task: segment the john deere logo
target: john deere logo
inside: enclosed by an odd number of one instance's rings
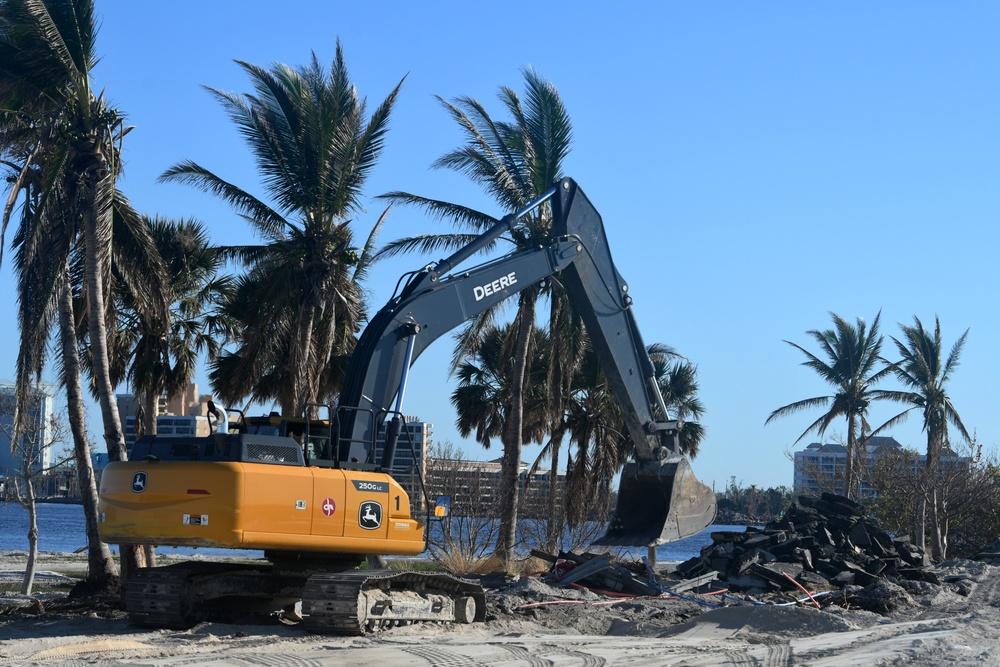
[[[147,481],[147,474],[144,472],[136,472],[133,476],[131,486],[132,491],[135,493],[141,493],[145,490]]]
[[[382,518],[382,507],[380,503],[372,501],[365,501],[360,505],[358,522],[360,527],[364,529],[371,530],[377,529],[381,526]]]

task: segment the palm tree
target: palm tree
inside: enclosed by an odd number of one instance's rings
[[[562,537],[565,518],[565,502],[559,502],[559,474],[563,441],[569,430],[568,417],[568,406],[572,404],[573,383],[589,349],[587,334],[578,312],[564,290],[552,290],[549,295],[552,301],[549,326],[551,332],[547,348],[549,360],[548,372],[543,385],[546,389],[544,410],[548,420],[548,435],[538,456],[530,468],[526,480],[526,487],[545,459],[549,460],[548,495],[551,505],[546,525],[545,549],[554,555],[557,551]]]
[[[572,133],[570,120],[556,88],[531,68],[523,71],[527,91],[523,100],[512,88],[500,87],[499,99],[512,118],[512,122],[495,121],[478,100],[463,96],[451,102],[438,98],[465,134],[465,144],[435,160],[433,167],[450,169],[466,175],[483,188],[507,212],[519,210],[548,190],[562,174],[563,162],[569,151]],[[505,561],[510,562],[515,542],[519,496],[518,481],[525,420],[526,389],[537,304],[543,292],[540,285],[520,291],[513,330],[513,379],[507,405],[506,423],[501,437],[504,448],[500,489],[501,526],[496,553]],[[437,219],[451,219],[462,232],[454,234],[415,236],[390,243],[379,253],[386,255],[409,251],[427,252],[458,248],[498,222],[497,218],[465,206],[403,192],[392,192],[383,196],[393,201],[422,207]],[[551,225],[551,211],[543,205],[520,220],[507,239],[516,250],[531,247],[547,236]],[[463,330],[455,360],[475,349],[481,329],[496,317],[496,312],[486,312]],[[549,302],[554,309],[558,300]]]
[[[36,133],[35,149],[22,164],[22,172],[44,170],[44,189],[50,192],[57,182],[62,190],[61,203],[69,208],[59,217],[62,224],[69,224],[83,236],[88,298],[89,341],[94,362],[94,378],[100,402],[109,456],[113,461],[125,458],[124,440],[114,401],[108,358],[105,315],[107,300],[105,279],[110,263],[111,212],[116,180],[120,172],[120,140],[128,131],[118,110],[108,106],[103,95],[95,98],[91,88],[91,72],[97,61],[95,46],[97,30],[92,2],[85,0],[8,0],[2,5],[4,33],[0,55],[0,93],[5,111],[21,114],[21,120]],[[56,200],[43,196],[39,203],[40,212]],[[14,182],[14,193],[21,190],[28,175]]]
[[[481,339],[474,353],[467,354],[456,370],[458,384],[452,394],[451,401],[457,413],[456,425],[462,437],[472,437],[485,448],[489,450],[495,438],[502,437],[507,419],[506,413],[513,379],[511,371],[511,326],[490,324],[481,331]],[[541,357],[536,357],[533,361],[531,373],[536,382],[531,385],[535,390],[528,411],[527,427],[523,437],[528,441],[541,439],[545,425],[544,415],[539,408],[544,402],[543,379],[546,368]],[[547,333],[536,326],[533,333],[536,349],[544,349],[547,341]]]
[[[654,368],[654,375],[668,411],[674,418],[683,422],[680,432],[680,451],[691,458],[697,458],[700,446],[706,435],[704,426],[695,420],[703,418],[705,410],[704,405],[698,395],[697,368],[689,361],[679,357],[678,353],[672,348],[663,344],[652,344],[647,346],[647,351]]]
[[[853,499],[859,499],[861,478],[866,467],[866,443],[872,432],[867,419],[870,402],[882,396],[871,388],[891,371],[887,368],[876,370],[883,338],[879,333],[880,312],[875,318],[869,330],[863,319],[858,318],[854,325],[835,313],[831,313],[835,328],[823,331],[813,330],[807,332],[819,344],[823,358],[790,341],[785,342],[801,351],[807,358],[803,365],[813,370],[837,391],[832,395],[804,399],[776,409],[770,414],[765,423],[805,410],[827,408],[825,412],[806,428],[797,439],[796,443],[814,430],[821,439],[831,423],[839,418],[844,417],[847,423],[847,460],[845,480],[846,495]]]
[[[242,329],[238,348],[221,356],[212,371],[213,386],[223,399],[232,403],[249,396],[257,400],[276,399],[285,414],[301,414],[307,404],[330,399],[336,388],[331,385],[330,362],[351,352],[359,322],[364,317],[363,296],[357,283],[370,262],[380,219],[365,245],[359,248],[354,241],[354,216],[362,210],[361,191],[381,152],[390,114],[402,81],[366,120],[366,100],[359,98],[346,66],[340,41],[328,73],[313,55],[309,65],[295,69],[278,63],[267,69],[237,61],[250,78],[255,94],[234,94],[211,89],[247,141],[263,179],[263,189],[273,201],[271,205],[190,160],[166,170],[160,180],[186,182],[223,199],[249,223],[264,241],[262,245],[229,246],[227,254],[247,266],[247,272],[239,278],[227,310],[241,321]]]
[[[900,324],[903,334],[903,341],[892,338],[901,359],[894,362],[886,360],[888,368],[907,389],[900,391],[885,390],[877,392],[877,397],[909,406],[906,410],[890,419],[880,430],[904,421],[910,412],[919,409],[923,417],[923,430],[927,434],[926,481],[925,496],[930,502],[932,525],[932,556],[937,559],[945,558],[947,550],[947,525],[943,506],[945,489],[941,489],[938,481],[943,451],[949,447],[948,426],[949,421],[966,441],[972,440],[951,400],[946,386],[958,364],[968,333],[967,329],[952,346],[947,358],[943,360],[944,344],[942,339],[939,319],[935,317],[934,332],[927,331],[919,318],[914,317],[914,324],[910,326]],[[919,542],[923,547],[923,536]]]
[[[613,478],[621,469],[629,454],[631,445],[620,407],[610,389],[603,369],[595,352],[589,345],[574,375],[571,392],[566,401],[565,429],[570,439],[570,450],[567,455],[566,489],[564,497],[564,510],[567,523],[573,528],[596,517],[592,514],[608,508]]]
[[[162,395],[172,396],[187,386],[194,376],[198,359],[203,352],[213,361],[230,335],[228,321],[217,314],[213,308],[230,294],[231,277],[218,275],[224,261],[220,252],[210,244],[207,231],[202,223],[194,220],[173,221],[157,217],[143,216],[143,223],[156,243],[157,254],[163,264],[165,279],[136,281],[133,276],[116,271],[118,308],[114,339],[121,354],[115,355],[119,363],[128,367],[116,369],[125,374],[133,391],[143,406],[142,433],[156,434],[156,400]],[[159,292],[150,299],[150,291]]]
[[[591,518],[591,509],[607,504],[614,478],[632,451],[633,446],[621,409],[611,390],[595,353],[589,346],[574,376],[570,393],[566,400],[567,410],[564,427],[575,447],[575,454],[571,454],[567,471],[567,490],[564,505],[571,527]],[[654,368],[654,374],[668,411],[677,419],[700,418],[704,413],[704,407],[697,395],[698,387],[695,367],[681,358],[672,347],[662,344],[650,344],[646,349]],[[695,458],[705,434],[704,428],[699,422],[685,421],[680,433],[681,453]]]
[[[72,313],[63,310],[68,307],[70,255],[76,243],[83,253],[88,305],[89,348],[93,359],[95,385],[99,396],[109,457],[114,461],[125,457],[124,440],[113,400],[105,325],[106,305],[105,280],[110,264],[109,250],[116,179],[122,169],[119,158],[121,138],[127,133],[121,114],[91,92],[91,72],[97,60],[94,48],[97,31],[92,3],[87,0],[7,0],[0,5],[0,148],[11,171],[12,187],[3,212],[4,234],[19,198],[23,198],[18,236],[19,322],[21,329],[17,379],[19,396],[27,396],[31,376],[40,373],[45,359],[44,344],[58,308],[63,333],[64,374],[72,419],[79,420],[83,414],[82,395],[72,389],[78,378],[65,327],[72,327]],[[91,577],[101,585],[115,575],[105,549],[91,550]],[[93,482],[80,479],[87,497],[88,527],[96,537],[96,488],[90,498]],[[77,461],[89,459],[83,422],[72,424]]]

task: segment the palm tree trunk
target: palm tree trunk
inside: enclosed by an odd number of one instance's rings
[[[516,339],[512,369],[513,380],[507,417],[502,436],[504,451],[501,467],[500,496],[500,530],[496,551],[506,567],[511,563],[514,555],[519,497],[519,484],[523,426],[524,392],[528,362],[530,336],[534,327],[536,296],[534,289],[522,292],[517,319]]]
[[[154,389],[150,388],[144,394],[142,398],[143,404],[142,435],[157,435],[158,400],[157,392]]]
[[[86,435],[86,423],[83,392],[80,377],[80,365],[75,333],[72,295],[70,289],[69,265],[64,268],[64,280],[59,292],[59,323],[69,423],[73,440],[73,450],[76,463],[80,494],[84,511],[88,549],[88,582],[104,589],[118,576],[118,571],[107,545],[100,540],[98,529],[98,494],[89,445]]]
[[[315,401],[312,379],[315,375],[311,356],[312,334],[315,318],[315,311],[310,305],[300,307],[296,331],[291,350],[289,375],[292,385],[292,396],[294,414],[285,414],[286,417],[301,416],[307,404]]]
[[[935,561],[940,562],[944,560],[946,555],[946,549],[945,536],[942,531],[942,525],[941,508],[939,504],[938,488],[934,487],[931,492],[931,503],[932,537],[932,557]]]
[[[939,499],[939,489],[941,484],[940,463],[942,448],[942,435],[939,428],[932,426],[929,430],[927,459],[926,468],[928,481],[931,528],[932,532],[931,537],[932,541],[931,552],[932,558],[940,562],[944,557],[944,540],[941,530]]]
[[[918,528],[916,545],[920,550],[922,554],[926,554],[926,526],[927,508],[926,489],[921,496],[918,514]]]
[[[847,453],[846,459],[845,484],[845,494],[848,498],[856,501],[859,500],[859,494],[856,487],[857,465],[857,443],[855,433],[855,419],[853,413],[848,415]]]
[[[116,407],[113,401],[114,389],[111,382],[105,313],[104,263],[100,259],[107,256],[107,248],[99,245],[97,230],[101,213],[97,210],[96,196],[89,210],[84,228],[85,234],[85,268],[89,302],[88,321],[94,380],[98,395],[110,461],[122,461],[127,459],[124,437]],[[96,193],[96,178],[92,178],[91,192]]]
[[[110,206],[106,212],[98,211],[98,187],[100,176],[92,172],[86,176],[90,205],[85,214],[84,234],[85,238],[85,270],[89,301],[88,316],[89,338],[91,347],[93,380],[96,385],[105,432],[105,439],[110,462],[127,460],[127,452],[117,408],[114,402],[114,389],[111,381],[105,312],[106,299],[104,277],[105,262],[101,260],[109,255],[108,241],[102,244],[98,232],[100,215],[110,215]],[[145,565],[142,548],[135,545],[120,545],[121,578],[127,582],[134,570]]]

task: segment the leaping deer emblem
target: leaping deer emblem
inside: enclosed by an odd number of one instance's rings
[[[364,502],[359,509],[359,523],[362,528],[372,530],[378,528],[381,523],[381,507],[378,503],[372,502]]]

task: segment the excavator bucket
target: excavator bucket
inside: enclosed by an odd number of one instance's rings
[[[603,545],[652,547],[699,533],[713,522],[716,510],[715,492],[696,479],[686,458],[675,455],[663,461],[629,462],[624,466],[619,486],[617,504],[605,535],[595,542]]]

